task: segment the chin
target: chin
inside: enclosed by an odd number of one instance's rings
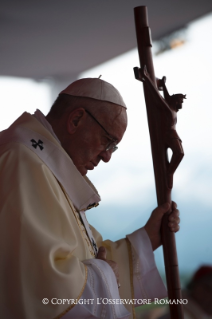
[[[85,176],[87,173],[87,169],[83,168],[84,169],[80,169],[79,171],[82,176]]]
[[[82,167],[78,167],[76,166],[77,169],[82,176],[85,176],[87,173],[87,169],[86,168],[81,166]]]

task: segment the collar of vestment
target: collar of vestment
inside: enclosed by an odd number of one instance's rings
[[[87,177],[81,175],[71,159],[62,147],[58,139],[55,138],[50,130],[46,127],[44,127],[43,123],[30,114],[25,112],[6,130],[0,133],[0,145],[2,144],[14,142],[23,144],[36,154],[46,164],[63,187],[76,208],[78,211],[86,210],[98,205],[98,203],[101,199],[96,189]]]
[[[50,132],[57,141],[61,144],[52,127],[48,121],[46,119],[43,113],[38,109],[36,109],[35,113],[33,115],[46,129]]]

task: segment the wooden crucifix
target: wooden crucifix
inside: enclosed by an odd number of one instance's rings
[[[141,6],[134,9],[137,40],[140,63],[140,68],[134,68],[135,78],[143,82],[144,93],[146,104],[149,129],[156,187],[157,199],[159,205],[167,202],[171,202],[171,192],[173,185],[173,175],[184,155],[182,146],[182,142],[176,131],[177,113],[182,107],[183,100],[187,97],[182,94],[177,94],[170,96],[166,87],[166,78],[159,79],[155,78],[151,49],[151,39],[146,6]],[[175,238],[175,234],[168,229],[168,216],[171,210],[164,215],[162,223],[161,231],[164,255],[165,267],[167,283],[168,295],[170,301],[177,300],[182,300],[176,247]],[[184,319],[182,304],[170,304],[170,309],[171,319]],[[173,151],[171,161],[168,160],[168,147]],[[163,98],[162,96],[159,91],[163,91]]]

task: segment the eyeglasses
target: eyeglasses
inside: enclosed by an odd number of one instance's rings
[[[112,152],[114,152],[119,148],[116,146],[118,141],[116,140],[118,139],[113,138],[107,131],[99,122],[89,111],[85,110],[86,112],[87,113],[98,123],[105,132],[107,135],[108,139],[112,140],[110,141],[105,150],[106,151],[112,150]]]

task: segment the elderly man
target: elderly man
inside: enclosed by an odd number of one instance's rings
[[[101,235],[87,222],[85,211],[97,205],[100,200],[98,193],[86,176],[88,170],[93,170],[100,161],[108,162],[123,136],[127,126],[127,118],[126,107],[122,98],[117,90],[107,82],[94,78],[77,80],[62,91],[46,117],[38,110],[32,115],[25,113],[12,124],[9,129],[2,132],[0,138],[0,171],[1,177],[0,196],[0,247],[1,251],[0,270],[0,317],[9,319],[86,318],[133,318],[137,299],[142,299],[145,304],[155,297],[161,298],[166,296],[166,292],[156,267],[152,251],[161,245],[160,231],[161,219],[170,206],[169,202],[156,208],[145,226],[117,242],[103,241]],[[171,231],[179,231],[179,213],[174,202],[169,226]]]

